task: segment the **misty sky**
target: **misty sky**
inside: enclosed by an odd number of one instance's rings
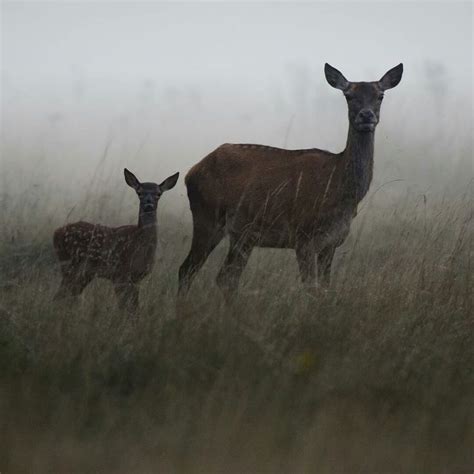
[[[390,68],[403,61],[406,69],[400,86],[386,94],[377,139],[398,150],[420,133],[437,137],[442,129],[455,141],[472,133],[472,3],[391,2],[287,3],[190,3],[40,2],[30,3],[2,2],[2,93],[3,161],[9,166],[23,166],[23,171],[40,157],[44,166],[72,173],[85,172],[99,159],[107,143],[112,166],[134,162],[140,173],[175,171],[178,162],[184,170],[222,142],[254,142],[293,148],[318,147],[341,151],[347,130],[346,107],[341,94],[324,83],[323,66],[326,61],[341,70],[349,80],[377,80]]]
[[[403,60],[415,75],[424,60],[443,61],[457,71],[451,77],[459,86],[469,78],[472,65],[468,54],[472,47],[472,6],[467,2],[463,4],[451,2],[430,4],[425,2],[276,4],[205,4],[87,2],[77,3],[6,3],[3,7],[3,67],[8,79],[23,86],[52,86],[80,78],[86,81],[116,81],[122,83],[146,79],[187,84],[197,82],[213,83],[243,81],[258,91],[291,64],[300,63],[318,67],[326,60],[344,69],[348,77],[358,80],[370,73],[377,74]]]

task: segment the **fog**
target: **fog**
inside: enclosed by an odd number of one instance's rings
[[[126,165],[144,180],[159,180],[176,171],[183,172],[223,142],[251,142],[291,148],[322,148],[337,152],[344,148],[347,130],[346,104],[342,94],[325,83],[323,68],[325,61],[340,69],[349,80],[376,80],[397,63],[404,62],[405,74],[399,86],[387,92],[376,137],[376,184],[396,179],[426,188],[449,177],[451,182],[468,183],[472,175],[472,3],[266,3],[252,4],[182,3],[11,3],[2,3],[2,189],[13,194],[35,185],[55,190],[69,189],[73,197],[96,175],[95,190],[105,182],[117,191],[124,189],[122,169]],[[174,203],[185,204],[182,181]]]

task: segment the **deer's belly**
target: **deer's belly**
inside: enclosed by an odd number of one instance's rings
[[[243,243],[245,241],[250,242],[255,246],[259,247],[282,248],[292,248],[296,239],[294,231],[288,222],[274,222],[270,224],[261,223],[257,221],[250,224],[244,224],[240,225],[236,222],[232,222],[227,228],[228,233],[235,238],[235,240]]]
[[[88,262],[91,266],[98,277],[117,281],[124,280],[130,281],[135,283],[140,281],[152,271],[154,263],[154,252],[147,249],[135,251],[131,256],[126,255],[122,252],[117,255],[103,255],[102,259],[90,259]]]
[[[233,234],[240,241],[244,235],[257,247],[280,248],[294,248],[298,241],[304,241],[313,240],[316,250],[319,251],[329,246],[338,246],[342,244],[349,234],[350,229],[350,225],[355,214],[353,209],[349,209],[332,218],[328,218],[323,222],[307,222],[298,224],[292,223],[287,220],[276,220],[272,223],[264,222],[255,222],[251,224],[243,225],[239,226],[237,222],[233,221],[228,229],[230,234]]]

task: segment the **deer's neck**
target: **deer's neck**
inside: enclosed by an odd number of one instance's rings
[[[157,229],[156,228],[157,219],[156,212],[147,212],[147,213],[139,211],[138,228],[142,233],[151,235],[156,234]]]
[[[150,272],[153,266],[157,243],[157,237],[156,212],[152,213],[143,213],[139,210],[139,217],[138,224],[133,235],[133,246],[131,262],[131,267],[130,267],[132,274],[142,277]]]
[[[347,188],[351,194],[351,196],[357,203],[361,201],[366,194],[372,181],[373,171],[374,147],[374,132],[359,132],[349,125],[349,129],[346,147],[343,154],[347,164]]]

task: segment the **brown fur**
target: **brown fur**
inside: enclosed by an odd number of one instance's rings
[[[116,228],[112,228],[85,222],[77,222],[60,228],[55,231],[53,240],[56,253],[61,264],[62,280],[56,299],[70,294],[77,295],[96,277],[108,279],[114,283],[120,307],[135,311],[138,304],[138,290],[135,285],[151,272],[153,265],[157,239],[156,227],[140,229],[136,226],[124,226]]]
[[[266,247],[294,248],[299,236],[310,235],[323,231],[322,227],[326,221],[331,221],[347,208],[353,213],[357,204],[352,195],[343,196],[347,182],[347,162],[342,155],[335,155],[323,150],[287,150],[255,145],[254,146],[225,144],[218,148],[190,170],[185,179],[190,195],[191,209],[197,204],[192,200],[201,199],[200,206],[206,205],[207,211],[225,217],[227,226],[232,220],[231,231],[253,241],[257,246]]]
[[[133,174],[125,170],[126,182],[135,189],[140,199],[140,205],[138,225],[129,225],[113,228],[81,221],[58,228],[54,233],[53,242],[55,251],[61,264],[62,280],[60,287],[55,297],[57,299],[70,295],[79,295],[94,277],[109,279],[114,285],[120,307],[134,313],[138,306],[138,283],[152,271],[157,242],[156,214],[158,201],[162,193],[174,186],[178,178],[178,172],[159,185],[152,183],[140,183]]]
[[[384,90],[397,84],[401,77],[401,65],[388,72],[381,81],[370,83],[349,83],[340,72],[327,65],[326,76],[331,85],[345,91],[349,110],[349,132],[345,150],[337,155],[320,149],[286,150],[269,146],[245,144],[225,144],[213,151],[190,170],[185,178],[193,219],[193,239],[190,252],[180,269],[180,293],[186,292],[195,274],[221,239],[228,233],[230,240],[229,252],[217,280],[220,287],[228,294],[237,287],[240,276],[254,247],[294,248],[303,282],[314,288],[315,272],[315,257],[318,253],[318,272],[322,283],[328,284],[332,259],[336,248],[343,243],[349,232],[350,224],[357,211],[357,205],[367,192],[372,179],[374,131],[378,121],[381,99]]]

